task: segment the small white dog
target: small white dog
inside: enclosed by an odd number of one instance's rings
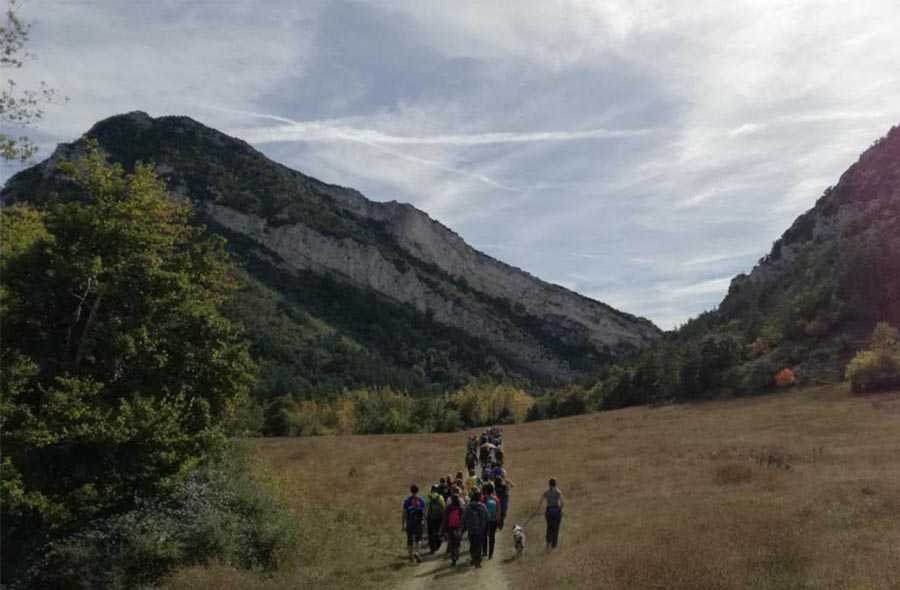
[[[521,558],[523,554],[525,546],[525,535],[524,528],[520,525],[516,524],[513,528],[513,533],[516,552],[516,557]]]

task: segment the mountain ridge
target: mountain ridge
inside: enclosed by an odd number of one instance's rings
[[[600,365],[630,356],[661,333],[651,322],[545,281],[476,250],[453,231],[411,205],[395,202],[372,202],[356,190],[326,183],[272,161],[243,141],[233,138],[186,117],[153,117],[138,111],[101,120],[76,142],[61,144],[48,160],[12,177],[3,191],[3,201],[30,200],[52,188],[64,198],[76,198],[77,191],[54,173],[58,160],[76,158],[85,138],[95,138],[110,160],[130,169],[136,161],[152,162],[173,193],[192,200],[199,220],[213,230],[238,235],[252,243],[242,254],[252,251],[285,272],[326,275],[351,287],[375,293],[436,322],[484,342],[522,372],[550,383],[570,382]]]

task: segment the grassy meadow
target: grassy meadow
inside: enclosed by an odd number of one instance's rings
[[[510,522],[522,522],[533,511],[550,475],[557,477],[567,500],[558,550],[543,551],[544,518],[535,517],[527,528],[528,544],[524,560],[510,560],[510,530],[503,530],[500,556],[480,571],[491,570],[491,583],[516,588],[610,588],[620,590],[792,589],[895,590],[900,582],[900,393],[851,397],[844,385],[796,390],[771,396],[656,407],[643,407],[505,427],[504,438],[512,490]],[[274,476],[303,529],[297,552],[284,556],[278,572],[270,575],[238,571],[211,564],[180,571],[162,584],[172,590],[200,589],[373,588],[456,588],[477,581],[469,567],[456,574],[442,568],[435,573],[403,562],[405,538],[400,533],[400,504],[410,482],[429,483],[463,463],[465,433],[433,435],[358,436],[259,440],[261,466]]]

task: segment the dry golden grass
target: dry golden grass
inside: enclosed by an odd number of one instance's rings
[[[485,567],[500,568],[511,588],[609,588],[619,590],[793,589],[888,590],[900,589],[900,393],[850,398],[844,385],[800,390],[774,396],[654,408],[638,408],[504,428],[510,477],[514,482],[511,521],[523,522],[536,505],[550,475],[557,477],[567,498],[559,550],[548,553],[542,549],[543,519],[539,516],[528,525],[528,547],[523,561],[499,559]],[[398,587],[410,580],[415,569],[403,564],[398,507],[410,482],[429,483],[462,462],[465,434],[396,436],[264,440],[259,445],[269,466],[278,476],[304,530],[303,548],[271,579],[211,565],[182,571],[166,583],[171,589],[326,588]],[[459,587],[462,578],[442,576],[427,580],[429,588]]]

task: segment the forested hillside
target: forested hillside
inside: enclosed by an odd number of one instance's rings
[[[717,394],[760,392],[776,386],[833,382],[843,378],[845,366],[854,353],[864,347],[871,332],[878,321],[900,326],[900,128],[895,127],[874,143],[809,210],[798,218],[750,273],[735,277],[727,295],[717,309],[700,315],[679,329],[669,333],[624,365],[608,368],[606,376],[591,388],[570,388],[561,395],[550,396],[533,409],[533,417],[577,413],[592,408],[611,408],[644,403],[703,397]]]

